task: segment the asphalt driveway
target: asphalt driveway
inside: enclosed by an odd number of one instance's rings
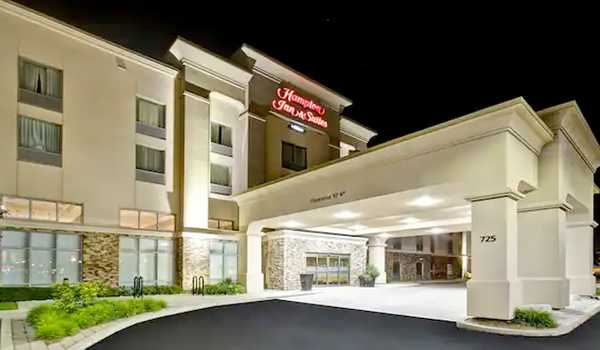
[[[236,349],[285,350],[333,349],[356,350],[425,349],[478,349],[545,350],[560,349],[597,350],[600,345],[600,313],[567,336],[555,338],[524,338],[480,333],[457,329],[453,322],[441,321],[345,309],[279,300],[273,300],[204,309],[158,319],[136,325],[119,332],[90,348],[95,350],[106,349],[116,350],[123,349],[212,349],[219,350]]]

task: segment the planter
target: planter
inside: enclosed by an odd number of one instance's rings
[[[301,290],[304,291],[308,291],[312,290],[313,278],[313,274],[300,274]]]
[[[359,276],[359,285],[362,287],[374,287],[375,284],[375,280],[371,278],[367,278],[363,276]]]

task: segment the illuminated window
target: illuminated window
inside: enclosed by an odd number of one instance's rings
[[[306,148],[294,145],[286,142],[282,142],[282,167],[285,168],[297,171],[303,170],[307,168],[307,153]]]
[[[232,220],[226,220],[222,219],[210,218],[208,221],[208,228],[216,229],[231,230],[235,230],[234,221]]]
[[[13,197],[3,196],[3,205],[7,208],[8,212],[5,217],[8,218],[25,219],[29,219],[30,213],[30,201],[27,199]]]
[[[175,231],[175,217],[174,215],[166,214],[159,214],[158,219],[158,229],[162,231]]]
[[[145,284],[150,285],[171,285],[174,283],[175,269],[175,258],[174,245],[172,240],[146,238],[120,237],[119,248],[119,285],[132,285],[134,277],[138,276],[142,276]]]
[[[120,226],[124,227],[137,229],[139,226],[139,212],[134,210],[121,210],[120,213]]]
[[[58,221],[64,223],[82,223],[83,215],[83,210],[82,206],[73,204],[62,203],[58,203]]]
[[[23,198],[4,196],[2,202],[6,207],[8,211],[5,217],[16,219],[25,219],[45,221],[57,221],[61,223],[70,223],[79,224],[83,223],[83,207],[81,204],[67,203],[44,200],[35,200]]]
[[[52,221],[57,221],[57,206],[55,202],[42,201],[32,200],[31,203],[31,220]]]
[[[146,100],[141,98],[137,98],[137,114],[136,121],[138,122],[152,127],[164,129],[166,124],[165,121],[165,106],[152,102]]]
[[[120,211],[120,226],[123,227],[137,229],[148,230],[175,231],[175,216],[172,214],[166,214],[155,212],[124,209]]]
[[[62,112],[62,71],[40,64],[24,58],[19,58],[19,81],[18,100],[23,103],[60,112]]]

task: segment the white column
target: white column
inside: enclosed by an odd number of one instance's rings
[[[567,277],[570,283],[570,293],[577,295],[595,295],[596,291],[596,283],[595,278],[592,274],[593,264],[593,230],[598,224],[592,221],[590,222],[582,222],[568,223],[567,228]]]
[[[566,308],[569,304],[569,281],[566,276],[566,211],[569,207],[559,204],[521,209],[518,215],[519,243],[519,275],[522,287],[523,304],[547,304],[556,309]]]
[[[472,226],[471,241],[472,263],[472,278],[467,284],[467,312],[469,316],[495,319],[508,320],[513,318],[515,309],[520,303],[520,285],[517,273],[517,201],[518,195],[500,195],[496,197],[471,198],[472,204]]]
[[[376,284],[383,284],[387,283],[386,271],[385,264],[385,252],[386,242],[387,238],[382,237],[378,236],[369,237],[368,245],[368,249],[369,263],[375,266],[379,270],[380,274],[375,281]]]
[[[264,291],[264,276],[262,270],[262,226],[251,224],[248,227],[241,246],[242,254],[242,275],[246,288],[247,293],[257,294]]]

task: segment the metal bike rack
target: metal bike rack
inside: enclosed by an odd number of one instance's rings
[[[144,292],[144,288],[143,277],[141,276],[135,276],[133,282],[133,297],[136,298],[136,297],[143,298]]]
[[[205,284],[203,276],[193,276],[192,281],[192,295],[204,295],[204,288]]]

